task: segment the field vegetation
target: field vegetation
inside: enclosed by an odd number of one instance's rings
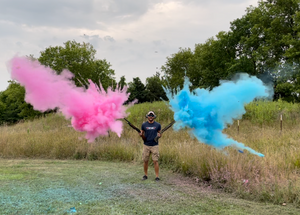
[[[263,158],[251,154],[246,151],[242,153],[233,148],[226,148],[221,151],[199,142],[190,136],[187,130],[176,132],[171,129],[165,132],[160,141],[160,166],[182,174],[191,178],[203,186],[224,191],[246,199],[264,202],[271,202],[277,204],[292,203],[300,207],[300,182],[299,178],[300,170],[299,122],[300,105],[288,103],[279,100],[278,102],[255,101],[246,106],[247,113],[239,121],[239,132],[237,120],[224,131],[228,136],[265,155]],[[0,158],[71,159],[113,161],[119,161],[141,163],[142,140],[136,132],[124,122],[124,130],[120,139],[116,134],[110,132],[108,136],[98,137],[94,143],[87,143],[83,133],[75,131],[71,126],[70,120],[66,119],[59,113],[29,121],[24,121],[14,125],[0,127]],[[138,127],[146,120],[145,115],[148,110],[154,110],[158,116],[156,120],[165,126],[173,120],[173,114],[164,102],[153,102],[134,105],[128,109],[128,120]],[[280,125],[280,115],[283,119],[281,132]]]
[[[75,160],[37,159],[0,159],[0,214],[62,214],[66,215],[72,214],[85,215],[95,214],[108,215],[133,214],[161,214],[165,215],[184,214],[206,214],[239,215],[243,214],[252,215],[262,214],[266,215],[283,214],[299,214],[299,209],[290,204],[283,206],[270,203],[261,203],[240,199],[219,190],[214,190],[208,187],[204,188],[200,186],[191,178],[185,177],[178,173],[174,173],[166,168],[161,168],[160,175],[163,179],[158,183],[154,181],[155,176],[154,171],[149,172],[149,180],[144,181],[140,180],[142,169],[142,165],[129,162]]]

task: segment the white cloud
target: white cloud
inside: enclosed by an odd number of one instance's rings
[[[199,1],[185,0],[145,0],[141,1],[131,0],[96,0],[92,1],[78,0],[54,0],[50,1],[30,0],[0,0],[0,51],[0,92],[8,86],[9,75],[5,63],[15,55],[28,55],[32,54],[38,58],[40,51],[50,46],[58,46],[69,40],[75,40],[79,42],[90,42],[97,51],[96,57],[100,59],[107,59],[115,70],[117,80],[124,74],[128,83],[134,77],[140,77],[142,81],[156,73],[170,55],[177,52],[179,47],[188,47],[193,48],[196,43],[202,43],[210,37],[214,36],[220,31],[229,31],[230,22],[242,16],[249,5],[257,5],[257,1],[249,0],[240,1],[236,0],[210,0]]]

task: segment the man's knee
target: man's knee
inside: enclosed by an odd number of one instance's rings
[[[149,146],[144,145],[143,150],[142,156],[142,160],[145,162],[148,162],[150,155],[150,150]]]
[[[151,153],[152,151],[152,160],[154,161],[158,161],[159,157],[159,151],[158,144],[157,146],[153,146]]]

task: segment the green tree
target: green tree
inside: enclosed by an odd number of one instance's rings
[[[146,80],[146,90],[148,91],[149,99],[150,102],[156,101],[163,100],[167,101],[168,99],[164,90],[163,89],[163,83],[160,77],[159,73],[155,73],[157,74],[151,77],[148,77]]]
[[[231,34],[224,32],[219,32],[216,38],[211,38],[207,40],[204,44],[198,44],[195,46],[194,57],[193,69],[191,72],[195,75],[197,75],[197,84],[193,83],[194,87],[192,88],[199,87],[212,89],[214,87],[219,85],[219,81],[230,78],[235,72],[230,71],[231,66],[234,62],[235,54],[235,48],[232,43]]]
[[[127,84],[126,85],[126,80],[125,76],[123,76],[120,78],[120,82],[119,80],[118,85],[119,89],[123,90],[123,89]]]
[[[168,84],[171,89],[175,89],[178,87],[182,88],[184,81],[184,76],[188,75],[189,69],[192,62],[193,57],[193,53],[190,48],[185,49],[181,48],[180,48],[178,52],[174,54],[171,55],[171,57],[167,57],[167,62],[161,68],[161,69]],[[193,84],[193,80],[191,80],[192,82]]]
[[[99,86],[100,81],[104,89],[107,89],[110,85],[114,90],[114,86],[116,86],[116,82],[114,77],[113,76],[115,75],[114,70],[110,69],[111,65],[104,59],[105,60],[96,60],[94,61],[95,65],[95,72],[92,73],[91,71],[90,76],[87,76],[86,79],[90,79],[91,80]]]
[[[51,68],[59,74],[65,69],[71,71],[74,75],[74,81],[77,86],[82,86],[87,87],[89,79],[100,87],[99,80],[105,90],[108,86],[112,86],[115,82],[114,77],[114,70],[110,68],[112,66],[105,60],[99,60],[95,58],[96,51],[91,44],[87,43],[78,43],[74,41],[66,41],[63,46],[48,47],[43,51],[38,59],[40,63]]]
[[[189,77],[192,83],[191,89],[198,87],[213,89],[211,88],[218,86],[221,79],[230,79],[235,73],[244,72],[273,82],[278,89],[274,91],[290,100],[297,101],[300,90],[298,83],[300,68],[300,0],[267,0],[259,2],[257,7],[250,6],[246,11],[245,15],[231,22],[230,32],[219,32],[215,37],[209,38],[204,44],[196,44],[193,52],[190,48],[181,49],[170,57],[162,68],[167,80],[172,89],[182,86],[184,76]],[[285,73],[287,67],[294,68],[291,72]]]
[[[292,83],[284,82],[286,83],[282,83],[278,84],[275,90],[275,94],[278,95],[278,98],[282,98],[282,100],[289,102],[293,102],[295,101],[295,97],[293,91],[294,93],[294,85]]]
[[[270,70],[270,74],[271,74],[274,81],[274,85],[275,91],[274,99],[276,100],[280,98],[285,101],[292,102],[300,102],[300,96],[299,98],[300,92],[300,68],[299,64],[294,63],[292,65],[288,63],[284,64],[280,64],[276,67],[274,69]]]
[[[249,74],[256,75],[264,72],[263,70],[265,66],[265,56],[264,49],[260,46],[265,43],[265,35],[263,31],[264,29],[260,23],[261,21],[266,22],[263,11],[258,8],[252,7],[247,8],[247,13],[241,18],[234,20],[231,24],[232,36],[235,40],[236,54],[234,67],[239,68],[243,70]]]
[[[131,102],[135,100],[136,98],[138,101],[138,103],[148,102],[149,100],[149,96],[148,91],[147,91],[145,86],[141,81],[139,77],[133,78],[133,81],[128,84],[129,86],[127,90],[128,94],[129,92],[130,94],[128,101],[129,102]]]
[[[172,89],[183,86],[184,76],[188,76],[192,84],[191,89],[201,87],[213,89],[212,88],[219,85],[219,79],[226,79],[235,73],[232,68],[232,66],[235,62],[235,50],[236,52],[234,41],[231,33],[221,32],[214,38],[210,38],[203,44],[196,44],[193,52],[191,49],[181,49],[170,57],[162,68],[168,84]]]
[[[3,123],[14,123],[22,119],[29,119],[42,115],[42,113],[33,109],[32,105],[29,104],[24,101],[25,95],[25,91],[24,87],[20,86],[20,84],[15,82],[16,81],[9,81],[10,83],[7,89],[0,94],[0,122]]]
[[[268,72],[269,69],[276,67],[279,63],[293,62],[295,56],[297,56],[298,48],[296,51],[295,47],[299,47],[299,36],[298,34],[299,30],[297,24],[297,16],[299,13],[300,0],[268,0],[266,1],[260,1],[257,8],[252,6],[247,9],[247,13],[241,18],[234,20],[231,24],[231,30],[236,38],[237,42],[237,59],[241,59],[244,61],[248,59],[253,63],[254,73],[258,74]]]
[[[5,113],[6,107],[5,103],[4,103],[0,100],[0,124],[4,123],[5,121],[4,122],[5,118]],[[2,97],[2,92],[0,92],[0,99]]]

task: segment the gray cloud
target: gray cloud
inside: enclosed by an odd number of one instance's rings
[[[37,26],[68,27],[99,29],[103,28],[102,23],[128,22],[136,20],[143,15],[158,2],[168,3],[173,1],[167,0],[162,1],[156,0],[139,0],[141,1],[133,0],[97,0],[93,1],[83,0],[53,0],[49,1],[33,0],[1,0],[0,5],[0,21],[8,21],[16,23],[20,25]],[[201,5],[223,3],[225,2],[222,0],[202,0],[198,1],[194,0],[179,0],[175,1],[185,5],[189,4],[194,5]],[[226,4],[240,4],[248,0],[226,0]]]
[[[117,78],[125,75],[127,81],[132,81],[132,77],[140,77],[142,81],[151,76],[166,62],[166,58],[177,52],[179,47],[188,48],[193,48],[196,43],[201,43],[220,32],[229,30],[230,21],[242,16],[249,5],[257,2],[257,0],[178,0],[85,0],[53,0],[49,1],[33,0],[0,0],[0,85],[0,92],[8,86],[9,74],[4,64],[17,54],[22,56],[32,54],[37,58],[41,51],[50,46],[62,46],[65,41],[72,40],[91,43],[97,51],[96,58],[106,60],[111,63]]]
[[[99,22],[111,23],[118,22],[127,22],[136,19],[147,12],[149,6],[156,1],[145,0],[141,1],[131,0],[124,0],[120,1],[116,0],[98,0],[94,1],[76,0],[53,0],[49,1],[31,0],[1,0],[0,5],[0,20],[8,20],[15,23],[31,26],[42,26],[65,27],[71,27],[97,29],[104,27]]]
[[[6,37],[12,35],[17,35],[22,33],[22,29],[21,29],[14,23],[6,21],[7,22],[3,21],[0,20],[0,38],[2,37]]]
[[[99,35],[90,35],[84,34],[84,35],[80,37],[84,38],[85,41],[88,42],[93,45],[94,48],[100,47],[100,45],[103,40]]]
[[[114,42],[115,42],[114,38],[108,35],[109,36],[105,36],[104,39],[105,41]]]
[[[93,5],[87,1],[70,1],[72,0],[60,1],[56,0],[50,1],[28,0],[29,1],[15,0],[2,0],[0,10],[0,20],[9,20],[16,23],[20,24],[24,24],[30,26],[62,26],[60,27],[68,26],[72,22],[74,26],[78,26],[78,23],[83,23],[89,20],[83,16],[79,13],[90,14],[92,11]]]
[[[183,4],[200,5],[217,4],[242,4],[240,3],[249,2],[246,0],[225,0],[227,1],[221,0],[176,0],[179,2]]]

